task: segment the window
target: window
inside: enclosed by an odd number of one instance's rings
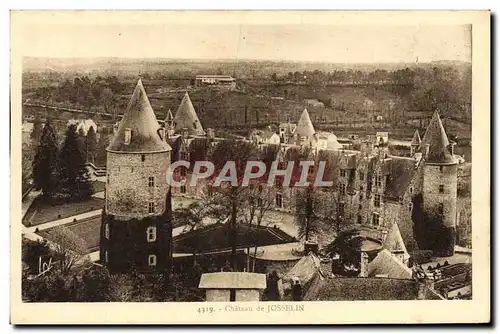
[[[438,212],[441,216],[444,212],[444,207],[443,203],[439,203],[438,210]]]
[[[282,203],[283,197],[282,199],[282,194],[278,194],[280,193],[276,194],[276,206],[280,208],[282,208]]]
[[[342,216],[344,215],[345,209],[345,203],[340,202],[339,205],[338,212],[339,210],[339,215]]]
[[[359,175],[359,179],[360,181],[364,181],[364,176],[365,178],[364,172],[360,172]]]
[[[411,202],[409,203],[408,204],[408,208],[409,212],[412,212],[413,207],[413,203]]]
[[[346,186],[345,184],[341,184],[340,187],[340,193],[341,195],[345,195],[346,191]]]
[[[180,169],[180,175],[182,176],[186,176],[187,172],[187,168],[185,166],[181,166]]]
[[[357,218],[357,224],[361,224],[362,223],[362,219],[361,215],[358,215]]]
[[[414,193],[413,192],[413,187],[410,187],[409,190],[410,194]]]
[[[375,186],[380,187],[381,187],[381,178],[379,174],[376,174],[375,177]]]
[[[155,183],[154,180],[155,182],[155,178],[153,177],[149,177],[148,180],[148,186],[150,187],[154,187]]]
[[[180,189],[182,194],[186,193],[186,186],[185,185],[181,185]]]
[[[364,191],[364,188],[361,184],[359,188],[360,191]]]
[[[258,197],[260,198],[257,198],[257,206],[261,208],[263,206],[263,202],[262,198]]]
[[[340,171],[340,175],[341,177],[345,177],[346,175],[346,170],[342,169]]]
[[[155,211],[155,206],[154,202],[149,202],[148,205],[148,212],[150,213],[154,213]]]
[[[156,241],[157,236],[156,231],[156,227],[155,226],[151,226],[146,229],[147,239],[148,242],[152,242]]]
[[[106,222],[104,230],[105,238],[108,239],[109,239],[110,235],[109,224],[107,223]]]
[[[131,130],[130,128],[126,128],[124,134],[124,141],[125,145],[129,145],[131,140]]]
[[[157,258],[156,260],[156,255],[150,254],[148,257],[148,262],[149,266],[156,266],[157,260],[156,262]]]
[[[376,226],[380,225],[379,224],[379,218],[380,218],[378,213],[373,213],[372,220],[372,224]]]
[[[141,157],[141,161],[144,162],[145,160],[145,154],[142,154]]]
[[[443,166],[439,166],[439,171],[442,172],[443,172]]]
[[[444,193],[444,185],[439,185],[439,193]]]
[[[209,197],[213,197],[213,186],[211,185],[207,185],[207,194]]]
[[[360,192],[359,195],[359,199],[362,200],[364,199],[364,195],[363,192]]]
[[[104,260],[107,264],[108,260],[108,251],[105,251],[104,254],[104,258],[105,256]]]
[[[362,210],[362,206],[360,203],[358,206],[358,210]]]
[[[380,199],[381,199],[379,194],[375,194],[374,197],[374,206],[376,207],[380,207]]]

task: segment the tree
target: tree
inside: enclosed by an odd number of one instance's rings
[[[59,167],[59,178],[61,185],[61,193],[72,199],[78,200],[90,198],[93,192],[93,188],[90,179],[89,172],[85,165],[84,155],[77,141],[76,129],[76,125],[72,124],[67,129],[65,141],[59,153],[59,158],[60,162]]]
[[[33,123],[33,129],[31,133],[30,134],[30,138],[31,138],[33,143],[37,146],[40,141],[41,137],[43,128],[43,125],[39,117],[37,115]]]
[[[312,235],[317,235],[320,231],[320,227],[322,204],[314,187],[311,183],[308,187],[296,191],[295,216],[295,224],[299,227],[298,236],[305,239],[306,242],[309,241]]]
[[[110,139],[108,134],[103,131],[104,132],[101,132],[97,147],[96,154],[95,152],[96,160],[96,165],[101,166],[105,166],[106,162],[106,156],[107,154],[106,149],[110,143]]]
[[[325,252],[330,255],[339,254],[341,262],[345,265],[351,265],[358,266],[360,262],[360,254],[361,248],[364,238],[359,235],[359,231],[355,229],[348,229],[340,232],[337,236],[334,241],[329,244],[325,247]]]
[[[77,236],[74,232],[63,226],[59,226],[52,231],[51,235],[54,245],[54,251],[56,259],[59,263],[59,267],[62,273],[69,273],[78,261],[83,260],[88,248],[84,240]]]
[[[259,155],[257,146],[254,143],[241,140],[225,140],[212,147],[209,153],[210,161],[214,164],[216,172],[222,172],[226,162],[234,162],[235,169],[237,182],[234,184],[223,183],[218,187],[213,187],[217,190],[215,198],[217,199],[214,212],[221,217],[230,217],[230,234],[232,249],[231,248],[232,267],[237,268],[236,258],[237,242],[237,225],[238,215],[242,212],[238,210],[243,207],[247,199],[245,196],[247,187],[242,186],[242,181],[245,169],[248,161],[256,161]]]
[[[95,161],[95,157],[97,146],[97,140],[96,133],[94,129],[95,128],[91,126],[87,133],[86,138],[85,144],[86,148],[86,161],[94,163]]]
[[[48,119],[43,129],[36,155],[33,161],[33,175],[35,188],[38,190],[42,190],[42,195],[46,198],[50,198],[55,192],[57,185],[57,147],[57,141],[55,132],[49,120]]]

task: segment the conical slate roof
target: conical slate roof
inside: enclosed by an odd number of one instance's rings
[[[307,109],[304,109],[304,110],[300,118],[295,132],[297,133],[299,137],[305,137],[307,138],[314,134],[315,132],[314,128],[308,113]]]
[[[431,120],[424,136],[422,140],[422,152],[425,152],[426,145],[429,145],[429,150],[428,154],[425,158],[426,162],[433,163],[451,164],[456,163],[452,156],[448,148],[449,142],[448,138],[446,134],[440,118],[438,112],[436,111],[433,116]]]
[[[421,142],[421,140],[418,130],[416,130],[413,136],[411,143],[412,146],[420,146]]]
[[[139,79],[127,108],[110,143],[107,149],[108,151],[123,152],[150,152],[167,151],[171,150],[170,146],[160,138],[158,131],[160,127],[147,96],[141,80]],[[128,127],[131,131],[130,144],[125,144],[125,132]]]
[[[186,92],[178,108],[174,118],[175,124],[175,131],[176,133],[180,132],[183,128],[187,128],[190,135],[204,135],[206,134],[199,120],[192,103],[190,98],[187,92]]]
[[[397,223],[394,223],[391,227],[385,239],[384,244],[384,248],[390,251],[391,252],[403,252],[407,254],[407,250],[402,237],[399,229]]]
[[[165,119],[166,123],[168,121],[172,121],[174,118],[170,109],[167,112]]]

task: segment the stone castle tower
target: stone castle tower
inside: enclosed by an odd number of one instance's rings
[[[440,243],[442,248],[446,250],[444,255],[451,256],[454,251],[455,240],[457,197],[457,162],[453,155],[453,146],[448,139],[438,113],[436,110],[431,120],[421,143],[421,150],[423,161],[423,169],[422,167],[423,178],[422,191],[423,209],[426,214],[441,217],[444,230],[440,232]]]
[[[122,119],[107,150],[107,178],[105,202],[102,218],[100,250],[100,260],[111,272],[127,271],[135,268],[142,271],[160,271],[170,267],[171,255],[171,204],[170,189],[166,177],[166,172],[170,164],[171,147],[162,139],[163,130],[158,123],[141,81],[139,80]]]

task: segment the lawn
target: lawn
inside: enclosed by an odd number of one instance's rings
[[[72,222],[65,225],[64,226],[74,233],[86,243],[88,253],[93,252],[99,250],[100,234],[101,219],[101,215],[95,217],[89,218],[76,222]],[[57,243],[57,240],[52,240],[51,236],[51,232],[60,227],[59,226],[51,228],[39,232],[38,234],[44,238]]]
[[[69,217],[91,211],[97,210],[102,208],[104,204],[104,199],[92,198],[86,201],[66,203],[57,205],[53,205],[45,202],[40,198],[35,199],[33,203],[27,212],[23,219],[23,224],[26,226],[33,226],[38,225],[55,220]]]

